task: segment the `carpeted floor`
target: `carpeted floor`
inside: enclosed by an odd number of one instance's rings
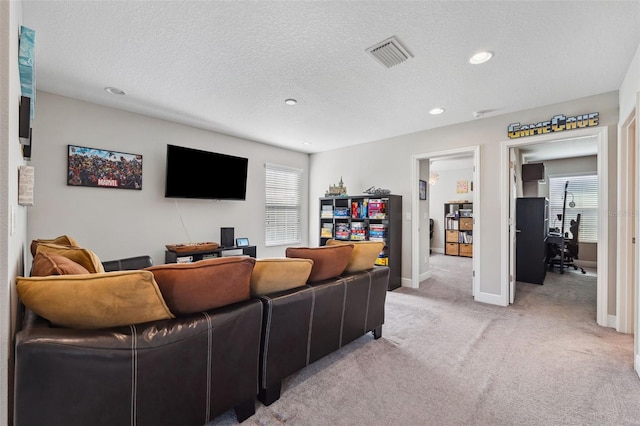
[[[420,289],[401,288],[387,294],[386,317],[382,338],[376,341],[368,334],[288,378],[283,384],[281,399],[268,407],[256,402],[256,414],[242,424],[250,425],[640,425],[640,380],[633,369],[633,336],[596,326],[596,277],[592,274],[568,273],[563,275],[548,273],[544,285],[517,283],[517,302],[508,308],[476,303],[471,296],[471,259],[433,254],[431,258],[432,277],[422,283]],[[212,421],[209,425],[237,424],[231,410]]]

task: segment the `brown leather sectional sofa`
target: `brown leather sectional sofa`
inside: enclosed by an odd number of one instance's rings
[[[384,306],[389,276],[388,267],[376,267],[370,270],[348,274],[292,289],[261,296],[208,311],[134,325],[95,330],[85,330],[52,326],[49,322],[28,311],[22,329],[16,336],[15,396],[14,419],[15,426],[48,425],[169,425],[184,426],[204,424],[220,414],[234,407],[239,423],[254,414],[256,394],[266,406],[280,397],[282,380],[309,364],[370,331],[379,339],[384,319]],[[105,271],[149,266],[150,259],[144,257],[104,263]]]

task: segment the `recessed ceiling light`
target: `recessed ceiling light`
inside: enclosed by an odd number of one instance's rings
[[[472,64],[481,64],[486,62],[490,60],[493,56],[493,52],[487,51],[483,51],[475,54],[468,60]]]
[[[295,99],[290,98],[285,100],[285,104],[290,105],[295,105],[297,104],[297,100]]]
[[[126,95],[126,92],[120,89],[113,87],[105,87],[104,89],[107,93],[115,95]]]
[[[429,111],[429,114],[433,115],[437,115],[442,114],[445,110],[445,109],[438,107],[434,108]]]
[[[309,142],[304,142],[303,144],[307,146],[311,146],[313,144]]]

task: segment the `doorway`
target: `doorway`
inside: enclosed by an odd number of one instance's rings
[[[515,165],[512,160],[512,149],[522,149],[535,145],[565,141],[569,139],[576,140],[583,138],[595,138],[596,142],[599,206],[598,214],[597,281],[597,290],[596,322],[602,326],[608,326],[607,294],[608,268],[608,172],[607,127],[572,130],[569,137],[559,138],[557,134],[549,134],[525,138],[524,140],[506,141],[502,143],[501,158],[501,172],[503,185],[501,185],[501,222],[504,226],[501,230],[501,251],[502,255],[501,288],[505,298],[504,302],[505,306],[513,299],[515,288],[514,252],[513,245],[515,230],[512,205],[511,201],[513,184],[510,179],[513,175]]]
[[[617,279],[616,292],[617,296],[616,305],[616,330],[623,333],[635,333],[634,319],[635,311],[635,291],[638,281],[638,265],[639,259],[637,244],[639,202],[637,192],[639,187],[638,164],[638,159],[640,155],[638,151],[637,113],[634,109],[627,118],[619,130],[620,140],[620,148],[618,154],[618,183],[617,228],[618,250],[616,262]]]
[[[431,161],[446,158],[466,156],[471,156],[473,160],[472,182],[473,188],[472,194],[473,212],[472,279],[471,292],[476,300],[479,300],[481,231],[480,226],[481,221],[480,180],[480,146],[473,146],[464,148],[421,154],[412,156],[412,210],[411,214],[412,258],[412,269],[411,288],[418,288],[421,281],[430,276],[429,261],[429,218],[438,212],[430,212],[427,189],[427,200],[421,202],[419,180],[428,181],[429,173],[429,165]]]

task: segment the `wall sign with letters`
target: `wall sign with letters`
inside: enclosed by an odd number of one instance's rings
[[[569,117],[561,114],[553,116],[550,120],[532,124],[527,124],[513,123],[508,126],[508,135],[510,139],[515,139],[523,137],[531,136],[589,127],[594,127],[599,125],[599,113],[595,112]]]

